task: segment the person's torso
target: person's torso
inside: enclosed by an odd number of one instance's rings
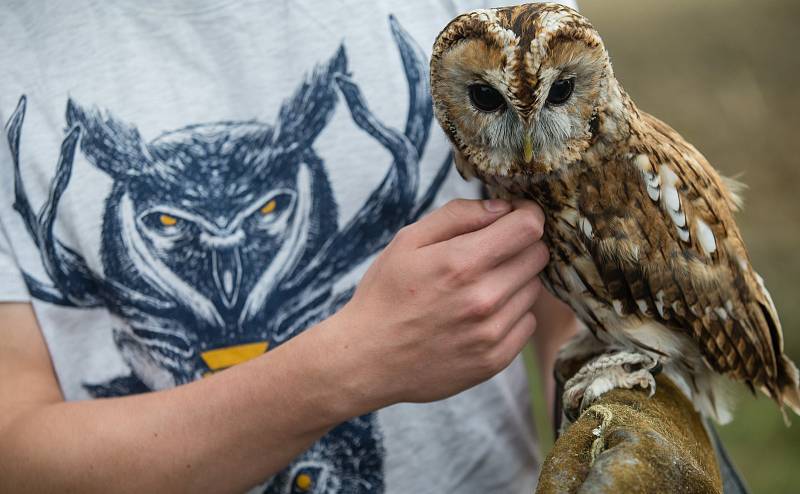
[[[132,2],[19,2],[0,21],[5,43],[0,49],[0,113],[10,145],[0,151],[1,226],[10,252],[22,273],[66,400],[109,397],[162,389],[189,382],[261,354],[332,314],[347,301],[364,270],[399,228],[452,198],[479,198],[478,186],[462,182],[449,164],[449,146],[433,118],[428,92],[427,60],[434,37],[455,14],[478,5],[455,7],[451,2],[202,2],[185,11]],[[519,360],[494,379],[445,401],[428,404],[400,404],[341,424],[271,481],[265,492],[487,493],[531,491],[538,470],[524,368]],[[315,490],[302,490],[296,479],[309,475]]]

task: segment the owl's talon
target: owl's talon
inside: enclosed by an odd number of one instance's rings
[[[565,405],[563,409],[564,415],[568,423],[572,423],[576,421],[579,417],[583,410],[580,408],[576,408],[568,407]]]
[[[661,372],[662,366],[659,360],[643,353],[623,352],[617,352],[600,356],[588,362],[571,378],[565,383],[565,390],[562,397],[564,413],[567,419],[572,423],[585,410],[604,394],[613,389],[620,388],[631,389],[639,387],[649,390],[649,397],[655,393],[656,385],[654,376]]]
[[[660,374],[663,370],[663,365],[660,361],[656,360],[656,362],[655,366],[651,369],[650,370],[651,375],[654,377]]]

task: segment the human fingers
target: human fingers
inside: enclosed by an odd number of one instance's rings
[[[480,279],[479,283],[501,292],[511,294],[539,275],[549,262],[549,250],[544,242],[539,241],[521,251],[484,274]]]
[[[499,218],[511,211],[512,207],[508,201],[496,199],[488,200],[476,200],[456,199],[435,210],[417,222],[401,230],[405,237],[410,237],[415,244],[420,247],[448,240],[456,236],[482,229],[494,222]]]
[[[484,322],[479,326],[477,336],[478,349],[482,352],[497,347],[503,340],[511,329],[530,309],[541,291],[541,283],[539,279],[534,279],[511,295],[505,303],[497,303],[491,296],[481,299],[481,296],[475,297],[476,301],[472,303],[467,315]]]
[[[476,272],[481,272],[495,266],[522,251],[541,239],[544,227],[544,215],[541,209],[536,204],[526,200],[522,205],[484,228],[455,237],[447,242],[455,250],[462,254],[462,262],[473,267]]]
[[[498,368],[498,372],[508,367],[525,346],[530,340],[536,329],[537,322],[534,314],[529,311],[525,311],[522,315],[511,327],[504,337],[493,350],[490,356]]]

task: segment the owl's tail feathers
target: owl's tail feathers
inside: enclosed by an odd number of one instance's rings
[[[783,359],[783,363],[786,368],[787,378],[788,376],[787,382],[783,387],[781,394],[785,403],[798,415],[800,415],[800,386],[800,378],[798,375],[797,368],[791,360],[789,360],[784,354]]]
[[[783,404],[787,405],[795,414],[800,415],[800,378],[797,367],[789,358],[784,355],[781,357],[785,373],[784,378],[781,388],[779,401]]]

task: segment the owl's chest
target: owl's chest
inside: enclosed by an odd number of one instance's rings
[[[579,319],[599,337],[607,342],[626,347],[645,345],[667,355],[685,354],[686,342],[645,315],[647,310],[639,305],[645,301],[633,299],[629,293],[629,272],[624,271],[618,260],[630,252],[633,239],[624,221],[633,217],[625,201],[631,202],[631,193],[644,194],[618,176],[615,182],[596,168],[583,169],[572,181],[568,178],[550,180],[545,182],[508,185],[499,181],[491,186],[494,195],[507,198],[520,197],[538,202],[545,213],[543,239],[550,251],[550,261],[540,277],[549,291],[571,307]]]
[[[588,225],[582,225],[581,216],[575,209],[568,206],[558,209],[547,209],[545,215],[545,225],[542,239],[548,247],[550,254],[550,261],[541,276],[550,291],[581,313],[578,308],[592,307],[597,308],[604,305],[602,279],[591,250],[590,240],[587,236],[588,231],[582,231],[582,227],[587,230]]]
[[[588,325],[599,330],[627,325],[625,319],[614,307],[613,299],[601,273],[601,267],[597,264],[595,236],[597,232],[581,209],[587,207],[587,198],[577,185],[566,181],[551,181],[532,184],[503,183],[499,181],[489,187],[493,195],[508,198],[521,197],[538,202],[546,215],[542,240],[547,244],[550,252],[550,262],[540,276],[550,292],[572,307],[580,319]],[[590,205],[596,210],[600,205]]]
[[[535,201],[540,205],[545,215],[543,240],[549,247],[552,259],[561,262],[571,262],[577,257],[590,258],[591,240],[594,234],[591,224],[580,211],[581,194],[578,187],[564,181],[552,180],[533,183],[521,183],[520,181],[501,178],[495,178],[486,182],[492,196],[509,199],[522,198]]]

